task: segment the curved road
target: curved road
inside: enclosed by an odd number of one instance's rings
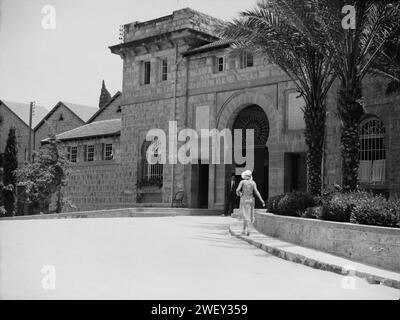
[[[0,298],[5,299],[70,299],[256,299],[400,299],[400,290],[372,284],[357,278],[354,289],[343,289],[342,276],[286,261],[270,255],[229,235],[228,228],[231,218],[219,217],[163,217],[159,218],[121,218],[0,221]]]

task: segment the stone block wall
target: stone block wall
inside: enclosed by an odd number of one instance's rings
[[[124,178],[125,173],[120,170],[120,165],[115,161],[102,161],[89,164],[78,164],[73,166],[67,181],[67,185],[63,191],[64,198],[68,198],[75,207],[66,206],[62,211],[65,212],[119,208],[123,202],[124,198],[120,189],[119,181]]]
[[[255,228],[260,232],[266,235],[274,237],[299,245],[330,253],[364,263],[396,272],[400,272],[400,229],[361,225],[348,223],[332,222],[275,215],[267,213],[256,212],[255,217]]]
[[[66,141],[61,144],[61,152],[65,153],[68,146],[76,146],[78,149],[77,163],[72,163],[68,170],[69,174],[66,185],[63,191],[63,196],[69,199],[76,208],[72,207],[65,207],[62,211],[74,211],[95,210],[105,208],[119,208],[125,199],[121,186],[120,181],[126,178],[130,173],[124,172],[120,169],[120,162],[121,158],[119,136],[111,137],[79,140],[75,141]],[[102,160],[102,143],[113,143],[113,160]],[[84,145],[95,145],[94,161],[84,161]]]
[[[125,25],[125,42],[142,39],[186,28],[188,28],[211,34],[215,34],[215,25],[222,22],[218,19],[203,13],[198,12],[189,8],[179,10],[175,11],[170,15],[156,19],[144,22],[135,22]]]
[[[386,181],[382,186],[376,185],[371,187],[376,189],[388,190],[391,196],[396,197],[400,195],[400,167],[399,163],[400,155],[400,142],[398,138],[400,135],[400,94],[387,95],[385,92],[386,88],[387,80],[383,78],[367,77],[363,83],[363,91],[366,115],[371,115],[376,116],[383,122],[386,132],[385,146],[386,144]],[[324,183],[325,187],[329,187],[336,183],[341,185],[341,153],[340,146],[341,124],[337,114],[337,94],[338,82],[337,80],[329,93],[327,103],[326,144],[325,150],[324,173]]]

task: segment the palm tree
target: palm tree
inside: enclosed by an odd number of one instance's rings
[[[320,31],[323,36],[323,53],[330,57],[334,62],[335,72],[340,82],[338,93],[338,114],[341,120],[342,185],[345,190],[355,190],[357,186],[359,159],[359,124],[364,111],[362,89],[362,80],[372,70],[375,63],[380,59],[383,49],[399,28],[400,15],[399,10],[399,3],[394,4],[390,1],[354,0],[309,0],[310,4],[318,14],[318,19],[321,25]],[[342,8],[350,3],[356,9],[354,29],[344,29],[341,24],[343,17]]]
[[[256,8],[247,11],[241,12],[238,18],[223,26],[221,34],[224,38],[233,39],[233,50],[250,50],[265,56],[270,61],[281,68],[295,84],[298,92],[305,100],[304,112],[305,126],[305,140],[308,147],[307,158],[307,187],[309,192],[314,195],[319,195],[321,191],[322,179],[321,174],[326,114],[326,106],[325,99],[335,77],[331,58],[322,53],[323,40],[319,31],[319,25],[312,7],[307,0],[267,0],[258,2]]]
[[[377,74],[383,75],[389,79],[386,89],[386,93],[388,95],[400,92],[400,34],[398,34],[390,41],[386,44],[378,60],[373,67],[373,72]]]

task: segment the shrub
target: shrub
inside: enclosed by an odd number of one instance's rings
[[[6,216],[6,212],[7,213],[4,207],[5,206],[0,206],[0,217],[2,217]]]
[[[399,201],[388,200],[382,196],[371,196],[367,198],[362,199],[356,202],[353,208],[351,213],[350,222],[360,224],[381,226],[390,227],[399,227],[399,223],[400,203]]]
[[[302,212],[309,207],[315,206],[314,198],[310,194],[302,192],[291,192],[293,193],[288,193],[284,195],[279,201],[277,205],[278,206],[278,210],[277,214],[285,215],[290,216],[300,216],[299,212]]]
[[[313,206],[315,207],[310,207],[306,209],[301,213],[301,217],[306,218],[316,219],[320,219],[322,211],[322,206]]]
[[[350,222],[350,217],[353,209],[356,203],[361,199],[367,198],[371,196],[367,193],[363,192],[352,192],[348,193],[334,193],[327,196],[323,198],[322,210],[320,218],[323,220],[333,221],[340,222]]]
[[[279,202],[284,195],[285,194],[280,194],[282,195],[278,195],[271,197],[269,197],[266,203],[266,207],[267,211],[268,212],[276,214],[280,211],[279,210],[278,206]]]

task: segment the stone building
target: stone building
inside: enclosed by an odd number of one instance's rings
[[[144,22],[135,22],[124,26],[124,42],[110,47],[111,52],[120,56],[123,61],[123,85],[121,99],[121,112],[120,133],[112,137],[118,146],[118,155],[109,166],[99,163],[95,170],[84,165],[83,174],[74,175],[66,193],[80,210],[123,207],[139,205],[167,206],[176,192],[185,190],[187,207],[219,209],[224,208],[226,180],[241,166],[237,164],[217,164],[212,161],[212,148],[197,158],[192,158],[190,164],[149,164],[146,160],[146,153],[151,142],[145,140],[149,130],[157,128],[169,133],[171,122],[177,124],[177,132],[189,127],[199,133],[201,129],[255,129],[255,150],[254,177],[264,198],[284,192],[295,190],[306,190],[306,177],[304,129],[304,122],[301,109],[305,102],[298,95],[294,85],[279,67],[270,63],[266,58],[246,52],[234,54],[229,51],[230,40],[219,39],[215,31],[220,21],[210,16],[188,9],[182,9],[164,17]],[[393,195],[400,193],[400,171],[398,167],[400,153],[399,134],[400,112],[400,95],[385,96],[385,81],[381,79],[367,79],[364,90],[367,113],[361,124],[360,179],[363,186]],[[341,184],[340,141],[340,122],[336,115],[336,90],[334,85],[329,95],[323,170],[324,185]],[[168,144],[167,153],[173,151]],[[79,188],[75,194],[73,188]]]
[[[86,123],[90,123],[96,121],[115,119],[120,119],[121,117],[121,104],[122,94],[119,90],[103,108],[99,108],[90,118]]]
[[[29,124],[29,119],[30,105],[28,104],[12,102],[0,100],[0,167],[2,167],[2,159],[6,144],[10,128],[15,128],[16,132],[18,151],[17,157],[20,167],[28,157]],[[32,128],[34,128],[47,113],[47,109],[41,106],[35,106],[35,110],[32,119]],[[33,148],[33,129],[31,132],[32,146]]]
[[[84,125],[98,109],[93,107],[65,102],[59,101],[46,115],[34,128],[34,142],[35,150],[39,149],[42,140],[46,139],[49,135],[61,133],[78,127]]]

